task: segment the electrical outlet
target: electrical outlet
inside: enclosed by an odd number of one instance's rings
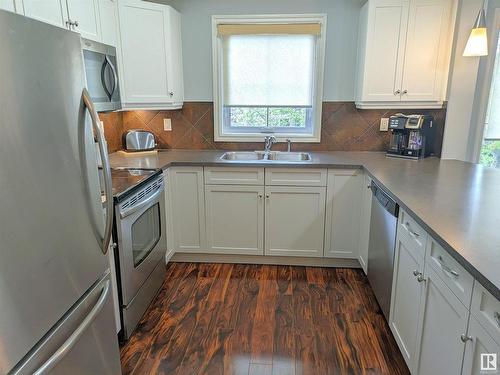
[[[164,126],[164,131],[172,131],[172,126],[171,119],[169,118],[164,118],[164,122],[163,120]]]
[[[380,131],[388,131],[389,122],[389,118],[381,118],[380,123]]]

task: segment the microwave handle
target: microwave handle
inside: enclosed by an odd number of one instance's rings
[[[117,82],[117,75],[116,70],[114,66],[107,55],[106,54],[101,70],[101,81],[104,89],[110,101],[111,101],[113,95],[115,91]],[[106,66],[108,66],[108,64],[113,74],[113,78],[111,90],[109,90],[106,84],[105,75]]]
[[[112,97],[116,89],[118,81],[117,72],[115,67],[111,60],[110,60],[108,55],[106,55],[106,59],[112,71],[113,75],[113,82],[111,92],[111,97]],[[111,101],[111,98],[110,99]]]

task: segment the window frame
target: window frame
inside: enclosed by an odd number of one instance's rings
[[[279,143],[290,139],[296,142],[320,143],[321,139],[321,121],[322,109],[325,51],[327,18],[326,14],[270,14],[268,15],[212,15],[212,53],[213,75],[213,97],[214,119],[214,140],[222,142],[262,142],[267,135],[275,135]],[[319,23],[321,27],[321,34],[316,38],[315,57],[313,104],[312,114],[313,112],[312,134],[284,132],[278,130],[275,132],[271,131],[224,133],[223,122],[224,115],[223,100],[223,90],[222,79],[223,75],[222,42],[217,33],[217,25],[225,23],[244,24],[262,24]]]

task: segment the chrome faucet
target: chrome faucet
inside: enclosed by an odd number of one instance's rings
[[[264,140],[264,144],[265,146],[264,151],[266,154],[270,152],[273,145],[273,144],[277,142],[277,140],[275,136],[266,136]]]

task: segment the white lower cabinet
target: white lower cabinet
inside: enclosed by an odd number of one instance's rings
[[[461,339],[461,334],[466,335],[469,311],[445,284],[431,266],[425,265],[425,290],[419,314],[419,327],[418,352],[413,373],[424,375],[454,375],[461,374],[465,344]]]
[[[204,192],[203,171],[203,167],[173,167],[169,169],[172,197],[171,201],[172,211],[173,250],[176,252],[206,252],[205,226],[205,215]]]
[[[266,186],[265,191],[265,255],[316,257],[323,257],[323,243],[325,216],[325,187],[299,186]]]
[[[500,370],[500,343],[497,343],[481,325],[475,317],[471,314],[469,321],[468,333],[463,366],[462,375],[478,375],[490,373],[494,374],[498,372],[494,370]]]
[[[263,255],[264,241],[264,186],[205,185],[205,194],[206,224],[207,251],[211,253],[251,255]]]
[[[360,264],[362,267],[365,274],[367,273],[368,261],[369,236],[370,232],[371,207],[372,203],[372,195],[370,187],[371,183],[371,179],[368,175],[364,175],[364,182],[362,188],[362,201],[361,214],[360,225],[359,248],[359,255],[358,259]]]
[[[357,259],[359,255],[360,235],[360,222],[362,201],[361,196],[362,193],[363,175],[360,170],[340,169],[328,169],[327,195],[325,245],[324,256],[331,258],[350,258]]]
[[[391,330],[408,367],[412,369],[416,350],[418,318],[421,297],[424,289],[423,282],[419,282],[417,278],[423,271],[423,260],[418,252],[406,241],[404,241],[404,234],[400,231],[398,234],[395,248],[394,267],[389,324]]]

